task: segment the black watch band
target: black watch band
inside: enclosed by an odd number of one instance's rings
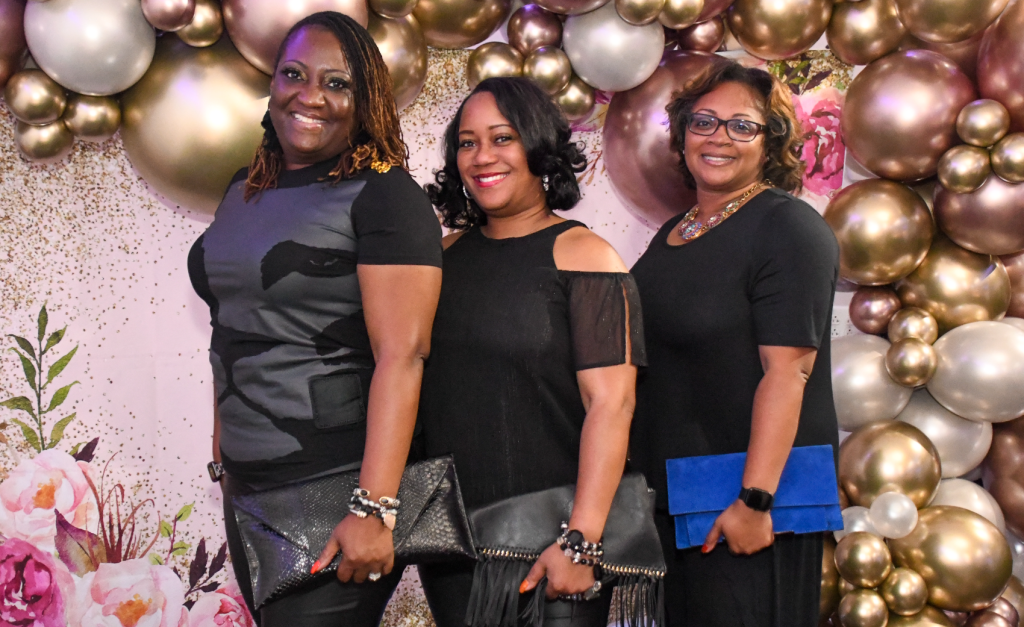
[[[222,464],[214,461],[208,462],[207,468],[211,481],[215,482],[219,482],[226,472]]]
[[[744,488],[741,489],[738,498],[748,507],[753,510],[761,512],[767,512],[771,510],[774,500],[774,495],[764,490],[756,488]]]

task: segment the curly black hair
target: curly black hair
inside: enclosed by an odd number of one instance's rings
[[[548,207],[554,210],[569,210],[579,202],[581,194],[576,174],[585,170],[587,162],[580,143],[571,141],[571,129],[562,112],[549,96],[529,79],[518,77],[500,77],[483,80],[463,102],[444,133],[444,167],[434,173],[435,182],[424,186],[431,201],[441,214],[444,226],[454,229],[463,229],[486,224],[486,214],[471,200],[465,197],[457,162],[460,123],[464,107],[469,98],[478,93],[487,92],[494,96],[498,109],[520,136],[525,149],[530,172],[537,177],[548,176],[548,189],[545,194]]]

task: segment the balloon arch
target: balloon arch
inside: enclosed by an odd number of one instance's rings
[[[469,87],[490,76],[523,75],[536,81],[574,122],[589,120],[603,101],[603,154],[610,181],[624,203],[655,227],[692,201],[668,145],[664,108],[673,93],[713,61],[715,52],[741,50],[784,77],[796,95],[825,79],[806,62],[772,65],[824,47],[854,69],[837,128],[807,130],[817,142],[844,141],[849,155],[843,189],[831,196],[823,215],[841,243],[841,274],[852,294],[849,319],[861,333],[834,340],[831,366],[840,427],[848,432],[838,456],[846,529],[827,541],[821,604],[822,624],[862,627],[945,625],[1020,627],[1024,622],[1024,453],[1024,53],[1024,0],[542,0],[523,6],[498,0],[0,0],[0,87],[17,124],[14,139],[25,160],[58,164],[76,141],[102,142],[119,131],[130,161],[149,185],[175,203],[212,213],[231,174],[249,161],[259,140],[274,53],[288,28],[308,13],[330,9],[346,13],[368,28],[390,68],[399,109],[417,100],[427,77],[428,48],[471,49],[466,74]]]

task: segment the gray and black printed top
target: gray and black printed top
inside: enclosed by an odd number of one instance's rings
[[[239,480],[262,485],[285,482],[354,464],[361,459],[365,442],[366,404],[374,363],[364,318],[356,270],[357,264],[441,266],[441,229],[428,198],[407,172],[396,167],[383,174],[368,169],[334,185],[325,179],[338,160],[334,159],[298,170],[282,171],[277,186],[246,202],[242,199],[247,171],[242,169],[232,180],[210,227],[194,244],[188,256],[188,269],[195,292],[210,306],[212,331],[210,356],[221,423],[220,445],[225,469]]]

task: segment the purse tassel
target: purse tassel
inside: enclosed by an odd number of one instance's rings
[[[471,592],[465,622],[473,627],[515,627],[518,610],[519,596],[519,588],[532,566],[529,562],[481,556],[475,567]]]
[[[618,620],[620,627],[665,627],[664,598],[664,579],[640,575],[624,575],[619,578],[616,584],[615,592],[618,609]]]

